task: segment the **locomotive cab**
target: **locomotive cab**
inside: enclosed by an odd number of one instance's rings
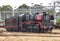
[[[18,18],[19,17],[16,16],[12,17],[5,19],[5,27],[7,30],[8,31],[16,31],[18,28]]]

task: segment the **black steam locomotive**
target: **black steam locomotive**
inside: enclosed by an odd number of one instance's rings
[[[19,16],[15,16],[10,18],[5,19],[5,27],[7,30],[8,31],[17,31],[30,32],[51,32],[53,28],[53,23],[49,20],[53,20],[51,16],[50,15],[45,13],[44,11],[43,13],[39,13],[31,14],[24,14]]]

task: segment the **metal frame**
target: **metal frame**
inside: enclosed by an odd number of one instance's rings
[[[60,3],[59,1],[55,1],[57,2],[54,2],[54,7],[53,5],[54,11],[54,26],[56,23],[56,10],[55,12],[56,7],[60,7],[60,6],[58,6]],[[58,5],[55,4],[59,3],[58,4]]]

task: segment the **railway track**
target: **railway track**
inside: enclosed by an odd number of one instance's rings
[[[9,34],[7,33],[14,34],[60,34],[60,32],[55,32],[47,33],[43,33],[31,32],[3,32],[1,33],[5,33]]]
[[[0,36],[27,36],[36,37],[34,36],[39,37],[60,37],[60,29],[53,29],[52,33],[40,33],[28,32],[6,32],[8,31],[4,32],[0,32]]]
[[[60,37],[60,33],[54,33],[56,32],[48,33],[37,33],[25,32],[2,32],[4,33],[0,33],[0,36],[26,36],[37,37]]]

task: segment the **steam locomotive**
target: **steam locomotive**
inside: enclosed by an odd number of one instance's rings
[[[29,14],[23,14],[19,16],[16,16],[5,19],[5,27],[7,31],[17,31],[30,32],[51,32],[53,28],[53,23],[50,21],[54,19],[51,19],[54,17],[52,17],[48,14],[45,13],[47,12],[43,12],[41,13]]]

